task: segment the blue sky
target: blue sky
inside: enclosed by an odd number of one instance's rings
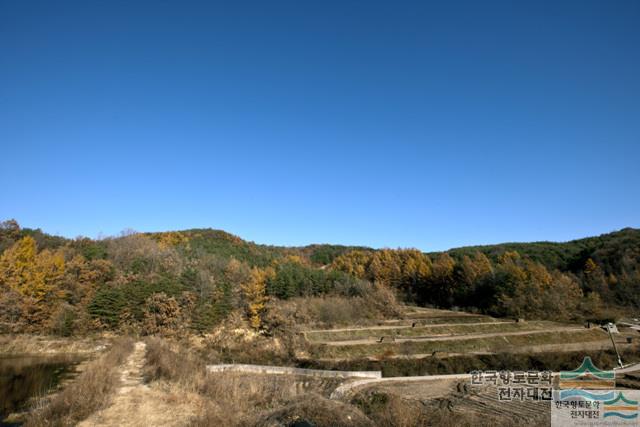
[[[323,242],[435,250],[464,245],[509,241],[566,240],[640,224],[640,1],[422,2],[302,2],[78,1],[0,1],[0,218],[16,218],[21,224],[66,236],[114,234],[127,227],[142,231],[210,227],[223,229],[261,243],[296,245]]]

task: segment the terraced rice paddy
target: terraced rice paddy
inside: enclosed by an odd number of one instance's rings
[[[303,334],[311,346],[312,356],[318,359],[347,359],[398,357],[423,357],[433,355],[514,352],[528,351],[534,352],[538,349],[546,351],[551,347],[558,346],[574,350],[582,348],[602,348],[608,346],[608,335],[599,328],[587,329],[580,325],[541,321],[526,322],[451,311],[420,308],[408,308],[402,318],[390,320],[366,327],[317,330],[307,330]]]

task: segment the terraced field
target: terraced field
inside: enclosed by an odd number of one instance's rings
[[[468,372],[474,369],[468,360],[476,355],[478,359],[493,361],[498,365],[506,361],[515,365],[535,353],[539,353],[541,358],[561,352],[592,352],[612,348],[609,335],[599,327],[587,328],[580,324],[502,319],[475,314],[423,308],[407,307],[400,318],[385,320],[366,326],[325,329],[307,329],[302,332],[310,348],[309,358],[319,362],[322,369],[381,369],[383,377],[374,379],[351,378],[345,380],[330,393],[330,399],[356,404],[365,411],[374,411],[379,402],[394,402],[407,414],[428,414],[430,419],[445,420],[453,425],[458,422],[469,425],[549,425],[550,406],[548,401],[525,400],[501,401],[498,387],[493,385],[472,386]],[[425,375],[424,362],[436,365],[443,374]],[[615,338],[619,349],[630,347],[623,334]],[[390,365],[396,368],[396,373],[387,376],[384,369]],[[328,387],[325,383],[319,386],[326,395]],[[503,353],[525,353],[517,357]],[[631,377],[626,380],[631,384],[636,380]],[[567,359],[573,357],[572,353],[566,353]]]
[[[316,331],[309,331],[305,333],[307,339],[314,343],[340,343],[341,341],[364,340],[375,342],[379,341],[381,337],[393,337],[397,338],[408,337],[417,339],[434,337],[453,336],[464,334],[471,334],[501,332],[511,332],[531,330],[544,330],[556,326],[550,322],[538,322],[522,323],[493,321],[489,322],[437,324],[426,326],[396,326],[390,327],[386,326],[363,328]]]
[[[376,359],[387,357],[423,357],[433,355],[480,354],[504,352],[530,352],[569,349],[573,350],[603,348],[608,348],[610,344],[607,334],[599,328],[587,329],[580,325],[541,321],[526,322],[451,311],[411,307],[407,309],[402,318],[388,320],[375,325],[363,327],[305,331],[304,336],[310,344],[312,356],[320,360],[337,359],[342,360],[367,358]]]
[[[553,358],[572,360],[574,353],[557,356],[560,351],[588,351],[612,348],[610,337],[600,327],[586,328],[582,325],[543,321],[518,321],[451,311],[408,307],[401,317],[365,326],[330,329],[307,329],[302,331],[310,349],[307,357],[320,365],[300,366],[296,369],[281,367],[235,365],[232,373],[226,364],[223,369],[209,369],[209,375],[216,375],[220,382],[227,381],[230,390],[256,390],[269,395],[292,398],[314,393],[347,406],[352,405],[372,419],[393,415],[402,419],[403,423],[386,424],[383,420],[380,425],[414,425],[419,420],[429,423],[434,420],[443,420],[448,425],[549,425],[550,405],[548,401],[535,400],[532,385],[520,384],[525,390],[518,400],[501,400],[500,385],[473,385],[469,372],[476,370],[542,370],[536,362],[527,361],[527,355],[500,354],[505,353],[550,353]],[[630,346],[621,334],[616,339],[618,347]],[[636,376],[623,377],[627,384],[635,384]],[[354,371],[376,371],[371,375],[357,375]],[[530,364],[518,368],[520,360]],[[342,372],[340,378],[333,374],[335,370]],[[476,368],[478,362],[487,364]],[[425,365],[437,368],[431,371]],[[543,369],[558,371],[551,367]]]

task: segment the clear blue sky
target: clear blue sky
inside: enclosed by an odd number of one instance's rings
[[[163,1],[0,1],[0,218],[15,218],[24,225],[67,236],[114,234],[127,227],[142,231],[207,227],[220,228],[261,243],[293,245],[324,242],[437,250],[463,245],[507,241],[564,240],[640,225],[640,1],[477,1],[459,2],[291,1],[219,2]]]

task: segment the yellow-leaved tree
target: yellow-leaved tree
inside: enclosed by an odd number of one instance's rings
[[[373,257],[372,252],[359,250],[352,250],[341,255],[334,259],[332,263],[332,269],[339,270],[359,278],[363,279],[367,278],[367,273]]]
[[[54,252],[47,250],[38,253],[35,240],[31,236],[26,236],[15,243],[0,256],[0,286],[6,286],[24,296],[32,298],[41,303],[52,296],[58,298],[61,285],[64,279],[65,263],[62,253],[58,251]]]
[[[171,247],[177,246],[184,243],[186,243],[189,241],[189,237],[180,232],[174,231],[160,233],[154,236],[158,243],[161,248],[165,249]]]
[[[262,314],[267,300],[266,291],[266,283],[269,278],[275,275],[273,268],[260,269],[254,267],[251,271],[248,281],[241,286],[243,294],[246,304],[247,314],[249,318],[251,326],[256,329],[260,328],[262,321]]]
[[[20,293],[24,293],[26,284],[32,282],[35,269],[35,261],[37,251],[35,241],[32,237],[27,236],[16,242],[12,246],[5,250],[0,258],[0,284]]]

